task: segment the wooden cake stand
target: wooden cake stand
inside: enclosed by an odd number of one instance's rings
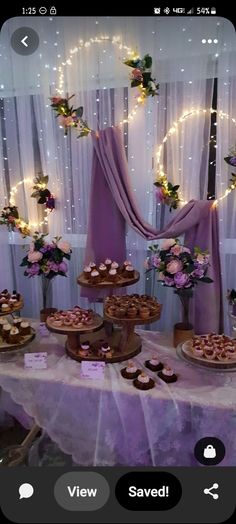
[[[122,276],[123,275],[118,275],[118,279],[117,282],[112,282],[104,279],[100,283],[94,284],[87,280],[83,274],[83,273],[78,276],[77,281],[78,284],[84,287],[94,288],[101,289],[105,289],[109,290],[113,288],[117,288],[124,287],[134,284],[138,282],[140,277],[140,273],[139,272],[135,270],[134,273],[134,277],[129,279]]]
[[[86,335],[95,332],[99,330],[103,327],[103,318],[99,315],[95,313],[93,319],[93,323],[89,325],[78,328],[74,328],[69,326],[55,327],[48,317],[46,321],[46,325],[49,331],[59,334],[67,335],[66,345],[65,345],[67,353],[70,357],[80,361],[84,358],[79,357],[78,353],[81,344],[80,335]],[[91,358],[87,360],[94,360]]]
[[[20,342],[16,344],[8,344],[4,341],[3,340],[1,336],[0,337],[0,353],[5,352],[9,352],[13,350],[20,350],[20,349],[25,347],[26,346],[34,339],[36,334],[34,329],[32,327],[31,329],[31,333],[28,335],[22,336],[21,338],[21,342]]]
[[[23,301],[22,301],[16,306],[10,307],[8,311],[4,312],[1,311],[0,313],[0,317],[2,316],[11,315],[15,312],[20,310],[22,309],[24,305]]]

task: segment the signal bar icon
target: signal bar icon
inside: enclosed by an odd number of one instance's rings
[[[194,14],[194,8],[192,8],[188,11],[187,12],[188,15]]]

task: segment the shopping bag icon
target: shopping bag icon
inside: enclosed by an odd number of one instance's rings
[[[215,458],[216,456],[216,452],[215,448],[211,445],[208,445],[208,446],[204,448],[204,452],[203,454],[205,458]]]

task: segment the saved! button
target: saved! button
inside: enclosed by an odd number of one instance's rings
[[[145,511],[149,510],[154,511],[158,511],[168,510],[177,505],[181,498],[182,494],[182,488],[179,480],[173,475],[167,472],[151,472],[134,472],[128,473],[121,477],[117,483],[115,493],[116,493],[116,497],[121,506],[130,510]]]

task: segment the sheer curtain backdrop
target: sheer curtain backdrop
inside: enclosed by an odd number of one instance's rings
[[[155,226],[160,227],[172,218],[168,209],[156,204],[153,183],[156,171],[156,150],[168,130],[183,112],[196,108],[210,108],[212,103],[213,80],[219,76],[218,104],[232,116],[236,114],[233,104],[233,86],[235,71],[223,64],[228,50],[231,62],[235,61],[235,52],[232,48],[232,28],[227,20],[217,18],[196,20],[183,18],[163,20],[156,17],[126,19],[122,18],[102,17],[43,19],[36,17],[29,22],[39,33],[40,45],[36,53],[26,58],[16,54],[10,47],[9,36],[21,23],[21,19],[13,19],[4,25],[1,37],[1,58],[3,77],[1,91],[0,178],[1,182],[0,203],[8,202],[10,188],[24,178],[32,179],[39,169],[49,176],[49,188],[56,197],[56,211],[49,216],[49,236],[61,235],[72,242],[73,252],[69,267],[69,278],[57,277],[53,283],[53,305],[62,308],[79,303],[87,307],[87,300],[80,298],[80,288],[75,285],[76,277],[82,269],[86,239],[92,153],[91,137],[76,140],[76,131],[65,137],[50,106],[49,97],[55,94],[58,78],[58,65],[70,56],[70,51],[81,38],[85,40],[98,35],[119,35],[123,43],[137,49],[141,56],[149,52],[153,58],[153,72],[160,84],[159,97],[149,98],[145,106],[139,109],[133,121],[122,126],[132,186],[143,217]],[[129,74],[131,70],[122,64],[124,52],[110,42],[89,46],[73,55],[72,64],[65,67],[65,93],[75,94],[74,106],[83,105],[85,117],[91,128],[98,129],[117,124],[124,119],[136,103],[134,90],[130,88]],[[208,181],[210,120],[208,113],[188,118],[167,142],[163,151],[163,165],[170,181],[181,186],[183,200],[206,198]],[[22,314],[37,317],[41,304],[41,290],[39,279],[26,279],[19,265],[25,252],[21,246],[25,243],[17,233],[8,234],[2,226],[0,230],[1,254],[0,287],[18,288],[24,295],[26,303]],[[140,282],[131,288],[133,292],[154,293],[164,305],[162,318],[154,328],[170,330],[174,322],[179,319],[179,309],[173,291],[156,284],[154,276],[144,274],[143,262],[147,253],[148,243],[127,227],[127,254],[141,274]],[[229,126],[229,121],[222,121],[218,127],[218,140],[222,132],[224,143],[218,145],[217,192],[221,191],[221,182],[227,183],[228,170],[225,162],[219,163],[232,143],[234,130],[225,132],[224,126]],[[30,184],[22,185],[18,189],[16,200],[21,215],[32,222],[39,222],[40,212],[35,200],[30,198]],[[233,261],[235,254],[224,255],[223,284],[234,286]],[[225,202],[221,212],[230,218],[235,202],[232,194]],[[209,34],[219,42],[212,47],[203,45],[201,41]],[[220,234],[235,237],[233,226],[224,226]],[[225,82],[231,82],[226,95]]]

